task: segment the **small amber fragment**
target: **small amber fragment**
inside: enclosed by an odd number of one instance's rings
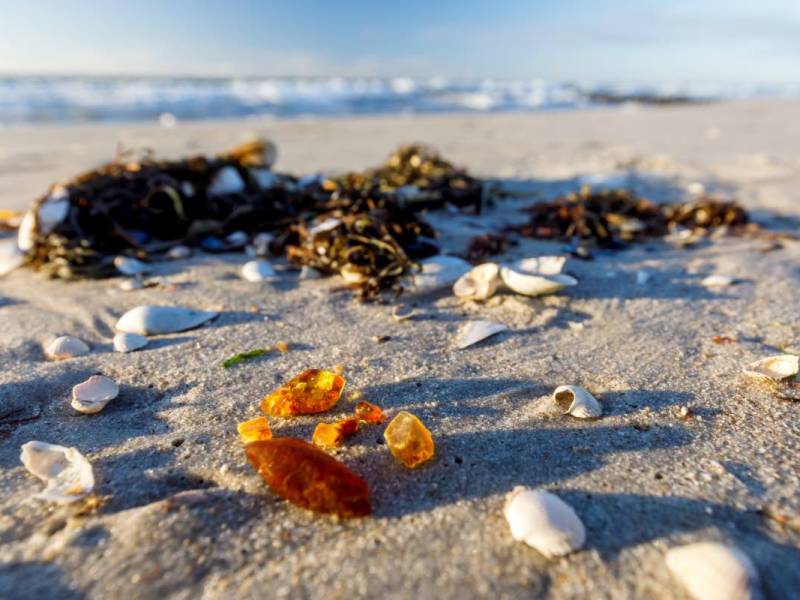
[[[316,369],[308,369],[288,382],[277,390],[266,396],[261,403],[261,410],[268,414],[275,416],[287,416],[318,413],[327,410],[336,404],[345,386],[345,379],[333,372]]]
[[[334,423],[319,423],[315,428],[312,439],[313,443],[318,446],[331,448],[340,446],[344,440],[354,435],[359,430],[360,420],[356,417],[349,417]]]
[[[435,448],[431,433],[415,415],[402,410],[390,423],[384,433],[384,437],[392,454],[409,468],[413,468],[434,457]]]
[[[244,447],[249,461],[275,493],[296,505],[316,512],[337,514],[342,517],[358,517],[370,514],[371,504],[367,483],[342,463],[305,441],[294,438],[277,438],[270,440],[250,443]]]
[[[237,424],[237,430],[241,438],[242,443],[246,444],[257,441],[264,441],[272,438],[272,433],[268,423],[265,417],[261,416]]]
[[[383,422],[384,416],[382,409],[375,405],[365,401],[362,401],[357,404],[355,411],[356,417],[362,421],[373,424],[379,424]]]
[[[290,348],[288,343],[284,341],[278,341],[275,346],[277,351],[283,353],[288,352]]]

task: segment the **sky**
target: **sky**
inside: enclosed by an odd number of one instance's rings
[[[543,78],[550,81],[613,82],[706,81],[713,82],[800,83],[800,0],[659,0],[483,0],[370,0],[217,1],[203,0],[0,0],[0,73],[223,76],[387,76],[471,78]]]

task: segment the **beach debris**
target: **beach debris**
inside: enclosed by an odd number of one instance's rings
[[[712,337],[712,341],[716,344],[723,345],[733,344],[739,341],[734,337],[722,335],[716,335]]]
[[[355,416],[351,416],[334,423],[319,423],[314,430],[312,437],[312,441],[315,445],[326,448],[335,448],[341,446],[345,439],[353,436],[358,432],[360,425],[360,419]]]
[[[278,352],[284,353],[289,352],[290,348],[289,343],[285,341],[281,340],[277,342],[276,341],[275,347]]]
[[[588,419],[599,418],[602,414],[602,407],[595,397],[582,387],[571,385],[563,385],[556,388],[553,394],[554,401],[564,414],[568,414],[577,418]]]
[[[679,580],[693,598],[697,600],[755,600],[761,597],[759,578],[756,568],[747,556],[737,548],[717,542],[699,542],[670,549],[665,556],[666,565],[674,577]]]
[[[147,338],[139,334],[121,332],[116,334],[113,339],[113,346],[115,351],[122,353],[126,353],[135,351],[144,347],[148,344]]]
[[[274,438],[270,440],[251,442],[244,447],[248,460],[275,494],[296,505],[315,512],[336,514],[341,517],[362,517],[371,513],[371,503],[367,483],[343,464],[315,446],[297,438]]]
[[[5,209],[0,209],[0,231],[14,231],[18,229],[25,214],[15,210]]]
[[[524,542],[548,558],[566,555],[581,548],[585,542],[586,535],[584,525],[571,506],[554,494],[544,490],[535,490],[519,486],[513,489],[508,496],[503,511],[510,528],[513,539]]]
[[[316,369],[308,369],[293,378],[288,382],[273,392],[264,397],[261,403],[261,410],[269,415],[285,417],[296,415],[320,413],[329,409],[337,403],[345,386],[345,378],[331,371]]]
[[[420,262],[421,271],[413,275],[410,289],[414,292],[420,294],[432,293],[451,286],[463,275],[470,271],[472,267],[469,263],[457,257],[444,255],[438,255]]]
[[[38,236],[46,236],[50,233],[67,218],[70,208],[69,193],[65,187],[57,184],[51,188],[49,193],[24,214],[18,230],[17,243],[20,250],[27,252],[35,248]]]
[[[706,277],[700,282],[703,287],[710,288],[717,288],[731,286],[737,282],[737,278],[727,275],[717,274],[713,274]]]
[[[118,272],[126,276],[135,276],[145,274],[151,271],[151,266],[137,259],[124,256],[118,256],[114,258],[113,263]]]
[[[484,263],[473,268],[468,272],[460,277],[453,286],[453,291],[456,297],[463,300],[476,300],[481,301],[486,300],[494,294],[500,282],[500,269],[498,265],[494,263]]]
[[[751,363],[744,368],[744,373],[749,376],[762,380],[772,382],[780,382],[789,379],[796,378],[800,369],[800,357],[790,354],[782,354],[763,358]]]
[[[27,470],[46,483],[46,488],[33,497],[43,500],[64,504],[75,502],[93,491],[95,483],[93,471],[91,464],[77,449],[38,441],[30,441],[22,445],[20,459]]]
[[[138,306],[125,313],[118,321],[115,326],[118,331],[148,336],[180,332],[195,328],[212,319],[216,318],[219,313],[215,312],[196,310],[178,306]]]
[[[393,320],[400,322],[412,319],[416,316],[420,314],[420,311],[409,305],[401,304],[397,304],[392,307],[391,315]]]
[[[123,280],[119,283],[118,288],[120,291],[127,292],[143,289],[147,286],[144,281],[141,277],[132,277],[132,278]]]
[[[435,447],[431,433],[417,417],[408,411],[401,411],[391,420],[384,433],[384,438],[392,455],[409,468],[414,468],[431,459],[435,453]]]
[[[355,410],[355,415],[360,421],[372,424],[380,424],[385,420],[385,415],[380,407],[367,401],[359,401]]]
[[[176,245],[169,249],[166,254],[166,257],[171,260],[181,260],[186,259],[192,256],[192,249],[187,246],[183,245]]]
[[[241,271],[241,276],[246,280],[252,282],[274,281],[277,277],[274,269],[268,261],[261,259],[249,261],[242,266]]]
[[[90,350],[89,346],[83,341],[76,337],[67,335],[58,337],[49,343],[45,348],[45,355],[52,360],[64,360],[88,354]]]
[[[507,267],[501,267],[500,272],[503,283],[510,289],[519,294],[533,297],[552,294],[558,292],[566,287],[578,285],[578,281],[574,278],[568,275],[562,274],[542,275],[515,270]]]
[[[109,402],[118,396],[119,392],[119,385],[111,378],[101,375],[94,375],[85,381],[73,387],[71,405],[75,410],[84,414],[94,414],[102,411]]]
[[[477,320],[475,321],[470,321],[463,325],[457,334],[455,340],[455,349],[464,349],[492,336],[508,330],[508,327],[502,324],[484,320]]]
[[[266,418],[262,416],[259,416],[237,424],[237,431],[243,444],[247,444],[258,441],[264,441],[272,439],[272,433]]]
[[[222,367],[227,369],[243,362],[257,358],[269,353],[270,349],[268,348],[259,348],[248,351],[239,353],[223,361]]]
[[[490,233],[476,236],[470,239],[464,256],[470,263],[478,263],[486,260],[486,258],[503,253],[508,248],[508,238],[504,235]]]
[[[511,269],[527,274],[546,275],[556,275],[562,273],[564,267],[567,259],[565,256],[540,256],[538,257],[530,257],[521,259],[516,261],[510,265]]]

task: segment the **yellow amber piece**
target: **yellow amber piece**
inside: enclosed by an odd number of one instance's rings
[[[269,415],[286,417],[294,415],[318,413],[327,410],[336,404],[343,391],[345,384],[344,378],[330,371],[315,369],[308,369],[288,382],[277,390],[266,396],[261,403],[261,410]]]
[[[265,417],[261,416],[242,422],[237,425],[237,430],[241,438],[242,443],[246,444],[257,441],[265,441],[272,438],[272,433]]]
[[[406,411],[400,411],[389,424],[384,433],[384,437],[392,454],[409,468],[413,468],[432,458],[435,452],[435,446],[430,432],[416,416]]]
[[[346,438],[353,436],[359,430],[360,420],[356,417],[349,417],[334,423],[319,423],[315,429],[312,438],[313,443],[318,446],[331,448],[340,446]]]

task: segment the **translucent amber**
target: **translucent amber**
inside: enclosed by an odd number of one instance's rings
[[[384,437],[392,454],[409,468],[413,468],[432,458],[435,452],[435,446],[430,432],[416,416],[406,411],[401,411],[390,423],[384,433]]]
[[[294,438],[277,438],[270,440],[250,443],[244,447],[249,461],[275,493],[296,505],[316,512],[337,514],[342,517],[358,517],[370,514],[371,504],[367,483],[343,464],[316,447],[302,440]]]
[[[341,395],[345,385],[344,378],[330,371],[315,369],[309,369],[300,374],[278,389],[265,397],[261,403],[261,410],[270,415],[277,416],[287,416],[318,413],[327,410],[335,405]]]
[[[355,412],[356,417],[362,421],[373,424],[379,424],[383,422],[384,416],[382,409],[375,405],[365,401],[362,401],[357,404]]]
[[[312,439],[313,443],[318,446],[331,448],[340,446],[344,440],[354,435],[359,430],[360,420],[356,417],[349,417],[335,423],[319,423],[315,428]]]
[[[260,416],[238,424],[237,430],[241,438],[242,443],[246,444],[257,441],[264,441],[272,438],[272,433],[265,417]]]

